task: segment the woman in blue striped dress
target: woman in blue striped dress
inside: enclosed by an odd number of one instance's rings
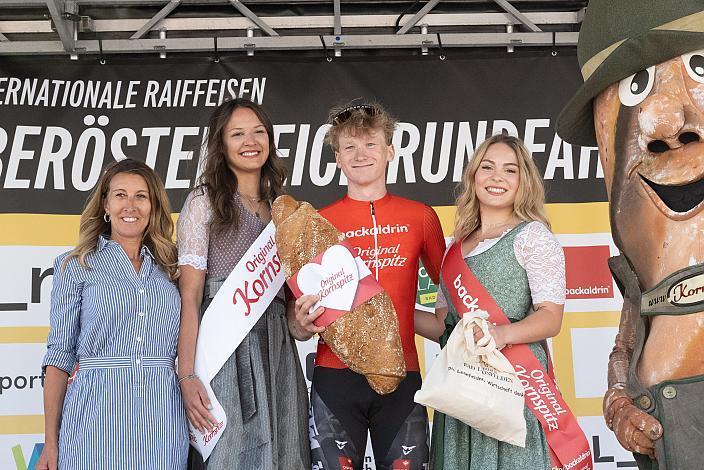
[[[55,259],[47,353],[43,362],[46,375],[44,391],[45,426],[45,446],[35,469],[64,469],[175,470],[185,468],[188,450],[187,427],[174,365],[179,327],[180,297],[174,282],[178,275],[176,249],[172,241],[173,226],[167,194],[157,175],[143,163],[128,159],[112,165],[105,171],[87,202],[81,217],[78,246]],[[69,386],[66,381],[78,362],[80,367]]]

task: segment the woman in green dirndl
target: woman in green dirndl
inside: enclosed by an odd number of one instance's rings
[[[460,243],[463,259],[509,320],[510,324],[499,326],[490,325],[489,332],[494,338],[499,349],[526,343],[546,371],[548,364],[544,340],[560,333],[565,296],[564,254],[558,241],[552,233],[544,208],[544,190],[542,180],[528,150],[518,138],[499,134],[486,140],[477,150],[464,171],[459,193],[454,235],[455,243]],[[482,470],[551,469],[551,460],[545,434],[539,422],[528,408],[524,407],[527,430],[525,448],[492,439],[452,417],[436,412],[433,421],[430,469],[446,470],[461,469]],[[427,314],[416,322],[416,333],[439,342],[443,348],[460,317],[452,302],[445,283],[441,280],[435,314]],[[475,340],[482,338],[481,330],[475,326]]]

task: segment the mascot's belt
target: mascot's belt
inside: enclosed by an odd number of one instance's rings
[[[704,311],[704,263],[684,268],[668,276],[651,289],[643,293],[641,297],[641,315],[647,316],[654,315],[681,315]]]

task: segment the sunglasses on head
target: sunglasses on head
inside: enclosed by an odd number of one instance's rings
[[[373,117],[379,114],[379,109],[373,105],[365,104],[360,104],[358,105],[348,106],[340,111],[331,118],[332,125],[339,125],[345,122],[352,116],[355,111],[361,111],[368,115],[369,117]]]

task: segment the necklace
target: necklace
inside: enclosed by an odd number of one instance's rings
[[[489,231],[508,226],[514,224],[514,220],[510,220],[503,223],[496,224],[492,224],[484,226],[481,225],[477,228],[482,229]]]
[[[263,201],[263,199],[250,196],[246,194],[242,193],[238,191],[238,194],[241,196],[254,203],[258,203]]]
[[[495,238],[496,230],[501,228],[516,224],[515,216],[512,215],[509,219],[497,224],[490,224],[484,225],[480,224],[474,232],[470,236],[479,242],[484,240],[488,238]]]
[[[242,197],[246,200],[250,202],[251,206],[249,208],[254,214],[258,219],[262,219],[259,210],[260,206],[264,199],[260,198],[255,198],[245,194],[238,191],[238,195]]]
[[[512,224],[516,222],[516,218],[515,214],[512,214],[511,216],[504,220],[498,223],[489,224],[483,225],[480,220],[478,228],[483,228],[488,230],[506,226]]]

